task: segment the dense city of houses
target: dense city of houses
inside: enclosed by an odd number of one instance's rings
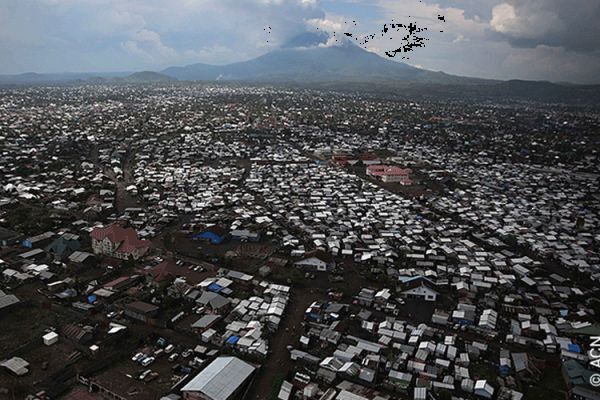
[[[351,400],[436,399],[599,399],[590,349],[600,332],[597,282],[600,278],[600,173],[597,111],[529,104],[493,105],[417,103],[297,89],[182,84],[173,86],[115,85],[1,89],[0,111],[0,398],[57,399],[281,399]]]

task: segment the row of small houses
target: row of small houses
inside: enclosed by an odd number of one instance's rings
[[[343,321],[348,317],[348,305],[332,303],[314,303],[307,309],[305,317],[308,322],[307,332],[300,339],[298,348],[290,349],[292,360],[316,371],[316,381],[307,375],[295,376],[280,398],[289,400],[289,394],[295,390],[319,390],[320,384],[325,384],[325,392],[333,391],[333,398],[342,393],[330,386],[336,381],[345,380],[353,382],[353,386],[347,388],[348,394],[353,393],[356,399],[388,398],[384,393],[376,391],[381,382],[389,389],[412,395],[414,399],[426,399],[429,392],[449,391],[453,393],[473,394],[479,398],[489,399],[496,395],[497,390],[486,379],[473,379],[470,368],[474,362],[479,362],[488,352],[488,346],[482,342],[462,342],[454,335],[442,335],[435,329],[424,324],[416,326],[390,317],[380,323],[372,319],[372,313],[365,310],[389,301],[389,291],[368,291],[363,289],[357,297],[359,306],[364,308],[357,316],[361,322],[361,328],[373,336],[374,340],[367,340],[364,335],[357,336],[345,333]],[[329,356],[315,356],[323,353],[323,349],[332,349]],[[524,398],[516,391],[512,391],[516,398]]]

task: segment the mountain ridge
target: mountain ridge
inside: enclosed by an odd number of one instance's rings
[[[159,83],[172,82],[177,81],[177,79],[157,72],[151,71],[143,71],[139,72],[136,72],[123,78],[116,78],[122,80],[127,83]]]
[[[319,89],[326,88],[343,91],[352,90],[398,96],[410,95],[432,99],[511,100],[509,99],[586,104],[600,104],[600,85],[580,85],[569,83],[554,83],[546,81],[508,80],[498,80],[451,75],[440,71],[429,71],[388,59],[367,51],[356,45],[349,39],[341,38],[336,45],[330,45],[331,38],[319,32],[303,34],[291,39],[280,47],[250,60],[223,65],[214,65],[199,63],[183,66],[173,66],[158,72],[150,71],[131,72],[38,74],[33,72],[14,75],[0,75],[0,85],[87,84],[131,84],[160,83],[181,84],[186,81],[217,82],[229,82],[233,84],[267,84],[310,87]]]
[[[201,63],[178,67],[170,67],[161,71],[161,73],[179,80],[229,80],[266,82],[270,81],[309,82],[347,81],[362,82],[381,79],[433,83],[474,83],[495,82],[486,79],[462,77],[416,68],[403,63],[385,59],[374,53],[369,52],[353,44],[343,44],[334,46],[321,45],[309,47],[284,47],[274,50],[250,60],[218,66]]]

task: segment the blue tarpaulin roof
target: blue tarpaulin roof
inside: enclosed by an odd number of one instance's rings
[[[230,345],[234,345],[238,342],[240,338],[238,336],[234,336],[232,335],[227,339],[226,343]]]
[[[222,291],[223,289],[223,287],[215,283],[211,283],[207,288],[207,290],[213,292],[218,293]]]
[[[577,344],[572,343],[568,345],[568,349],[570,352],[581,353],[581,347]]]
[[[224,241],[224,237],[217,234],[213,232],[208,231],[204,231],[204,232],[199,233],[192,236],[193,239],[203,239],[208,240],[213,244],[219,244]]]

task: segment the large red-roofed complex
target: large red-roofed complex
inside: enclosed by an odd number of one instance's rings
[[[412,171],[411,169],[405,169],[394,166],[386,165],[372,165],[367,167],[366,172],[367,175],[379,179],[384,182],[394,182],[399,183],[403,185],[411,185],[412,183],[409,176]]]
[[[90,233],[92,241],[92,247],[95,254],[103,254],[108,256],[126,260],[131,257],[136,260],[146,254],[150,248],[151,244],[149,241],[139,239],[136,231],[132,228],[125,228],[117,224],[112,224],[106,227],[96,228]]]

